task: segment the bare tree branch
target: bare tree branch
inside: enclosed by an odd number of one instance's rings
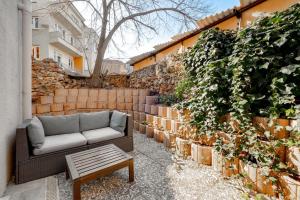
[[[196,20],[208,12],[208,7],[204,2],[206,0],[61,0],[57,3],[55,2],[51,5],[54,6],[59,3],[65,3],[67,6],[74,2],[86,2],[90,9],[92,10],[90,20],[90,26],[94,28],[99,35],[97,43],[97,56],[93,72],[93,80],[99,80],[99,77],[103,77],[102,63],[104,59],[104,56],[110,44],[118,51],[122,51],[116,40],[120,41],[121,40],[124,45],[126,43],[128,31],[134,32],[136,35],[136,40],[138,43],[144,39],[153,36],[149,32],[157,34],[163,30],[174,29],[174,24],[182,30],[184,27],[187,31],[192,25],[196,26]]]

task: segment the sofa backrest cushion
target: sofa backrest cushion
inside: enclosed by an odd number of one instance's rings
[[[110,122],[110,127],[122,133],[123,133],[126,127],[127,115],[128,114],[117,111],[113,111]]]
[[[109,127],[109,121],[110,123],[109,115],[109,111],[101,111],[101,112],[83,113],[80,114],[80,131],[85,131],[102,128]]]
[[[43,144],[45,141],[45,135],[43,126],[40,120],[36,117],[34,117],[31,121],[28,127],[28,134],[29,140],[32,146],[36,148],[40,148]]]
[[[39,118],[41,121],[43,125],[46,137],[47,136],[49,136],[61,134],[76,133],[80,132],[79,125],[79,115],[77,114],[73,114],[75,115],[56,116],[40,116]]]

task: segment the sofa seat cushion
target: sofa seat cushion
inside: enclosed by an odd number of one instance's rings
[[[43,145],[39,148],[36,148],[33,150],[33,154],[36,155],[40,155],[44,154],[58,151],[80,146],[85,145],[86,145],[87,141],[85,137],[80,133],[73,133],[69,134],[65,134],[50,136],[45,137],[45,141]]]
[[[85,131],[82,133],[87,140],[88,144],[91,144],[99,142],[108,140],[113,139],[124,136],[124,133],[122,133],[113,129],[109,127],[104,128],[98,129],[93,130]]]

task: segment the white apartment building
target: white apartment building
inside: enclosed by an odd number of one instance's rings
[[[83,17],[72,3],[63,3],[63,0],[32,0],[32,57],[38,59],[51,58],[58,62],[59,65],[67,70],[74,71],[81,74],[88,74],[88,67],[94,65],[97,53],[96,48],[98,37],[95,31],[87,27],[84,23],[84,19]]]
[[[102,64],[102,70],[103,72],[107,71],[109,75],[123,75],[128,73],[128,71],[124,62],[118,60],[108,59],[104,59],[103,63]]]

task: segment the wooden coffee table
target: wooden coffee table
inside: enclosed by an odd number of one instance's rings
[[[67,165],[66,174],[66,178],[71,178],[73,182],[73,199],[77,200],[81,199],[80,188],[81,184],[85,183],[89,181],[94,180],[98,177],[108,175],[115,171],[125,167],[129,167],[129,182],[134,182],[134,167],[133,158],[125,152],[113,144],[109,144],[104,146],[72,154],[66,156]]]

